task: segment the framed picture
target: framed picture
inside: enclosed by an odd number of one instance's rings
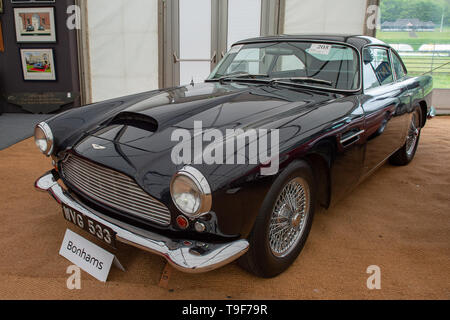
[[[3,13],[3,0],[0,0],[0,14]]]
[[[56,80],[55,66],[54,61],[53,53],[53,49],[20,49],[24,80],[32,80],[49,81]]]
[[[14,17],[15,21],[17,42],[56,42],[56,35],[54,13],[54,7],[42,8],[36,7],[38,8],[14,8]]]

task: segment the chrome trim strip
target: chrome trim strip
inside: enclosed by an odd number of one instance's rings
[[[365,133],[365,130],[362,130],[350,136],[340,140],[341,144],[345,143],[359,136],[364,133]]]
[[[49,156],[53,153],[54,147],[54,137],[51,129],[49,125],[45,122],[42,122],[35,126],[43,131],[47,141],[47,144],[51,143],[49,144],[51,145],[47,147],[46,153],[44,153],[47,157],[51,157]]]
[[[207,195],[211,194],[211,190],[209,184],[203,174],[197,169],[191,166],[186,166],[178,172],[181,173],[187,173],[194,177],[197,181],[199,184],[203,193]]]
[[[164,257],[174,268],[183,272],[192,273],[202,273],[217,269],[235,260],[247,252],[249,247],[248,241],[243,239],[228,243],[222,244],[195,244],[196,242],[191,240],[185,241],[170,239],[152,232],[146,231],[146,237],[130,230],[136,229],[131,226],[128,228],[115,224],[101,217],[93,210],[80,203],[72,197],[58,184],[51,171],[49,172],[36,181],[35,186],[38,190],[47,192],[53,196],[55,200],[66,205],[99,222],[110,228],[117,233],[117,240],[124,243]],[[196,248],[201,250],[195,251]]]
[[[212,195],[210,186],[207,180],[201,172],[197,169],[191,166],[187,165],[177,172],[173,177],[170,184],[170,190],[173,201],[178,209],[192,220],[193,219],[198,218],[210,212],[212,205]],[[195,183],[198,189],[202,192],[201,199],[201,205],[197,211],[193,214],[189,214],[183,211],[178,205],[173,197],[173,186],[176,178],[180,176],[186,176]]]

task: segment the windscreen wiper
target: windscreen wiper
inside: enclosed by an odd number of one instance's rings
[[[209,81],[219,81],[219,82],[227,80],[232,80],[236,79],[249,78],[253,80],[255,79],[262,78],[266,78],[270,77],[266,74],[258,74],[242,73],[239,73],[235,74],[231,74],[220,77],[220,78],[206,80]]]
[[[297,82],[306,82],[313,83],[324,84],[329,86],[333,86],[333,84],[331,81],[320,79],[308,77],[293,77],[289,78],[276,78],[272,79],[272,82],[282,82],[286,81]]]

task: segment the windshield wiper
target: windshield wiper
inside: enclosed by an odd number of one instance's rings
[[[266,74],[259,74],[241,73],[237,73],[235,74],[231,74],[223,76],[218,78],[206,80],[209,81],[218,81],[220,82],[226,80],[230,80],[247,78],[254,79],[262,78],[266,78],[270,77]]]
[[[300,82],[305,82],[323,84],[328,86],[333,87],[333,83],[330,81],[315,78],[307,77],[302,77],[280,78],[271,78],[266,74],[258,74],[240,73],[238,74],[232,74],[213,79],[206,80],[206,82],[216,82],[229,81],[240,80],[260,82],[270,84],[274,84],[279,83],[287,85],[297,86],[301,86]],[[260,79],[262,78],[268,78],[266,79]]]
[[[290,78],[276,78],[272,79],[272,82],[282,82],[288,80],[286,81],[297,82],[306,82],[313,83],[324,84],[329,86],[333,86],[333,83],[330,81],[316,78],[306,77],[292,77]]]

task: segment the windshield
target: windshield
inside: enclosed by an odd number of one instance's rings
[[[229,78],[262,78],[284,80],[294,82],[304,82],[308,85],[345,90],[357,90],[360,86],[359,61],[356,50],[348,46],[337,44],[302,42],[278,42],[276,43],[263,43],[236,45],[230,50],[211,74],[207,80],[215,80]]]

